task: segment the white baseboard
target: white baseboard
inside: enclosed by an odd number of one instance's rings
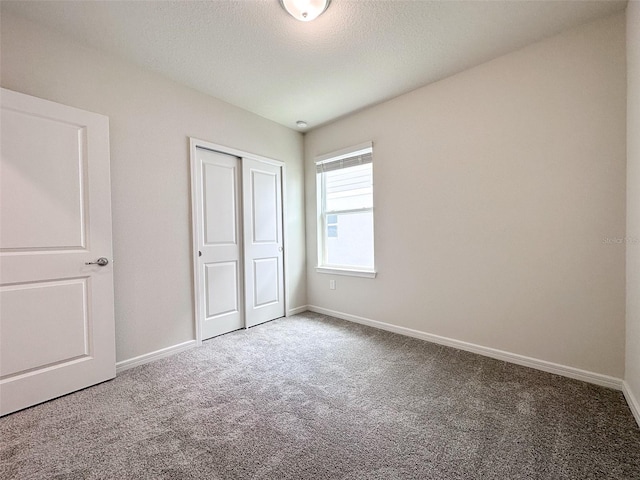
[[[622,390],[632,413],[638,425],[640,426],[640,403],[631,390],[627,382],[623,380]]]
[[[308,310],[308,306],[306,305],[304,305],[302,306],[290,309],[288,311],[287,315],[289,316],[298,314],[304,312]]]
[[[116,375],[126,370],[166,357],[170,356],[189,349],[193,348],[198,345],[196,340],[190,340],[185,342],[142,355],[116,363]]]
[[[340,312],[316,306],[309,305],[308,310],[314,312],[327,315],[384,330],[442,345],[448,346],[504,361],[579,380],[598,385],[618,390],[623,390],[623,380],[618,378],[546,361],[509,352],[478,345],[454,339],[424,332]]]

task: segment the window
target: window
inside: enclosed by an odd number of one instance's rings
[[[316,162],[318,201],[318,224],[319,248],[318,271],[323,272],[374,277],[373,183],[372,144],[370,143],[319,157]]]
[[[337,224],[337,215],[333,214],[330,214],[326,216],[327,220],[326,219],[327,227],[327,237],[330,238],[336,238],[338,237]]]

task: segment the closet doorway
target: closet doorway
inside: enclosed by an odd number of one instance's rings
[[[197,339],[202,340],[243,328],[247,328],[285,315],[283,201],[284,163],[195,139],[191,139],[192,195],[193,212],[195,304]]]

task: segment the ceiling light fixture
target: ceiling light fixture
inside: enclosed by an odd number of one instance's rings
[[[307,122],[302,120],[298,120],[296,123],[296,125],[300,128],[306,128],[308,126]]]
[[[281,6],[291,15],[298,20],[306,22],[313,20],[322,14],[328,7],[331,1],[332,0],[280,0]]]

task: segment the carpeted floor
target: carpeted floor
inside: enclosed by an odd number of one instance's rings
[[[640,479],[640,432],[620,392],[307,312],[207,341],[202,347],[121,373],[117,379],[0,419],[0,477],[4,479],[351,479],[355,480],[432,479]]]

